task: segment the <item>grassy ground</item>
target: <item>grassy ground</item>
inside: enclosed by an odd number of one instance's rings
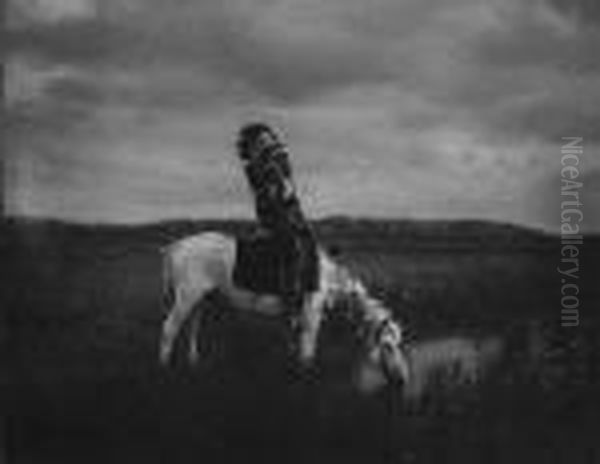
[[[142,459],[146,462],[241,462],[253,459],[277,462],[484,462],[591,462],[599,447],[595,441],[598,362],[596,334],[600,296],[589,281],[582,281],[583,302],[580,327],[560,328],[559,249],[557,245],[523,249],[512,247],[475,247],[455,246],[451,240],[428,247],[436,231],[428,230],[429,238],[361,225],[351,234],[327,227],[320,234],[327,244],[343,244],[340,259],[363,277],[376,294],[385,300],[407,324],[412,340],[456,334],[501,336],[508,346],[503,364],[480,388],[408,411],[392,391],[361,398],[347,386],[350,366],[343,327],[326,327],[318,379],[308,382],[290,378],[285,352],[285,335],[280,322],[255,316],[242,316],[226,311],[206,315],[202,364],[192,371],[183,362],[184,347],[179,345],[174,368],[166,372],[157,367],[157,343],[162,319],[159,247],[172,237],[202,229],[204,225],[102,230],[38,224],[8,225],[2,233],[3,281],[2,378],[5,444],[10,462],[122,462]],[[583,251],[590,261],[581,271],[590,276],[599,254],[591,246]]]

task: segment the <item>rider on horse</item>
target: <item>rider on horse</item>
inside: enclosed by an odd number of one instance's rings
[[[237,147],[239,156],[243,163],[246,175],[254,195],[257,219],[260,225],[259,232],[282,258],[283,285],[280,292],[292,316],[297,315],[301,307],[305,293],[317,287],[316,242],[311,228],[303,214],[292,177],[292,172],[287,149],[278,136],[270,127],[262,123],[250,123],[240,130]]]

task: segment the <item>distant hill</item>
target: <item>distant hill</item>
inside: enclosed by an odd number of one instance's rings
[[[503,251],[546,251],[558,248],[560,237],[515,225],[481,221],[454,221],[436,220],[420,221],[410,220],[353,218],[336,216],[314,222],[315,232],[326,245],[334,245],[341,248],[359,240],[365,249],[382,249],[414,251]],[[206,230],[218,230],[235,234],[249,233],[255,225],[251,220],[174,220],[142,225],[114,225],[102,224],[92,225],[74,224],[53,220],[21,218],[5,218],[0,224],[0,243],[7,245],[11,243],[24,243],[32,245],[52,242],[54,246],[68,246],[72,239],[115,242],[123,240],[146,244],[163,244],[184,236]],[[600,243],[600,236],[586,236],[586,242]]]
[[[454,221],[440,220],[354,219],[337,217],[321,221],[319,225],[322,230],[335,234],[338,238],[347,237],[351,239],[360,234],[367,247],[371,240],[386,242],[389,247],[396,248],[426,250],[502,250],[506,249],[531,250],[545,249],[556,246],[558,242],[558,237],[538,231],[509,224],[497,223],[484,221],[464,220]]]

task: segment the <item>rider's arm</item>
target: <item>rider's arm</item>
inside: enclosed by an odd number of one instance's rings
[[[281,177],[282,190],[281,194],[284,201],[290,201],[296,197],[296,192],[292,177],[292,171],[288,153],[286,150],[278,150],[274,156],[274,162],[276,165]]]

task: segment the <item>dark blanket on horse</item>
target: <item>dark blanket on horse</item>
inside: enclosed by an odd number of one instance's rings
[[[272,235],[255,235],[247,237],[242,237],[238,239],[236,262],[233,275],[233,280],[236,286],[258,293],[284,296],[293,293],[295,289],[303,293],[314,291],[318,288],[319,271],[316,245],[314,241],[296,237],[288,240]]]

